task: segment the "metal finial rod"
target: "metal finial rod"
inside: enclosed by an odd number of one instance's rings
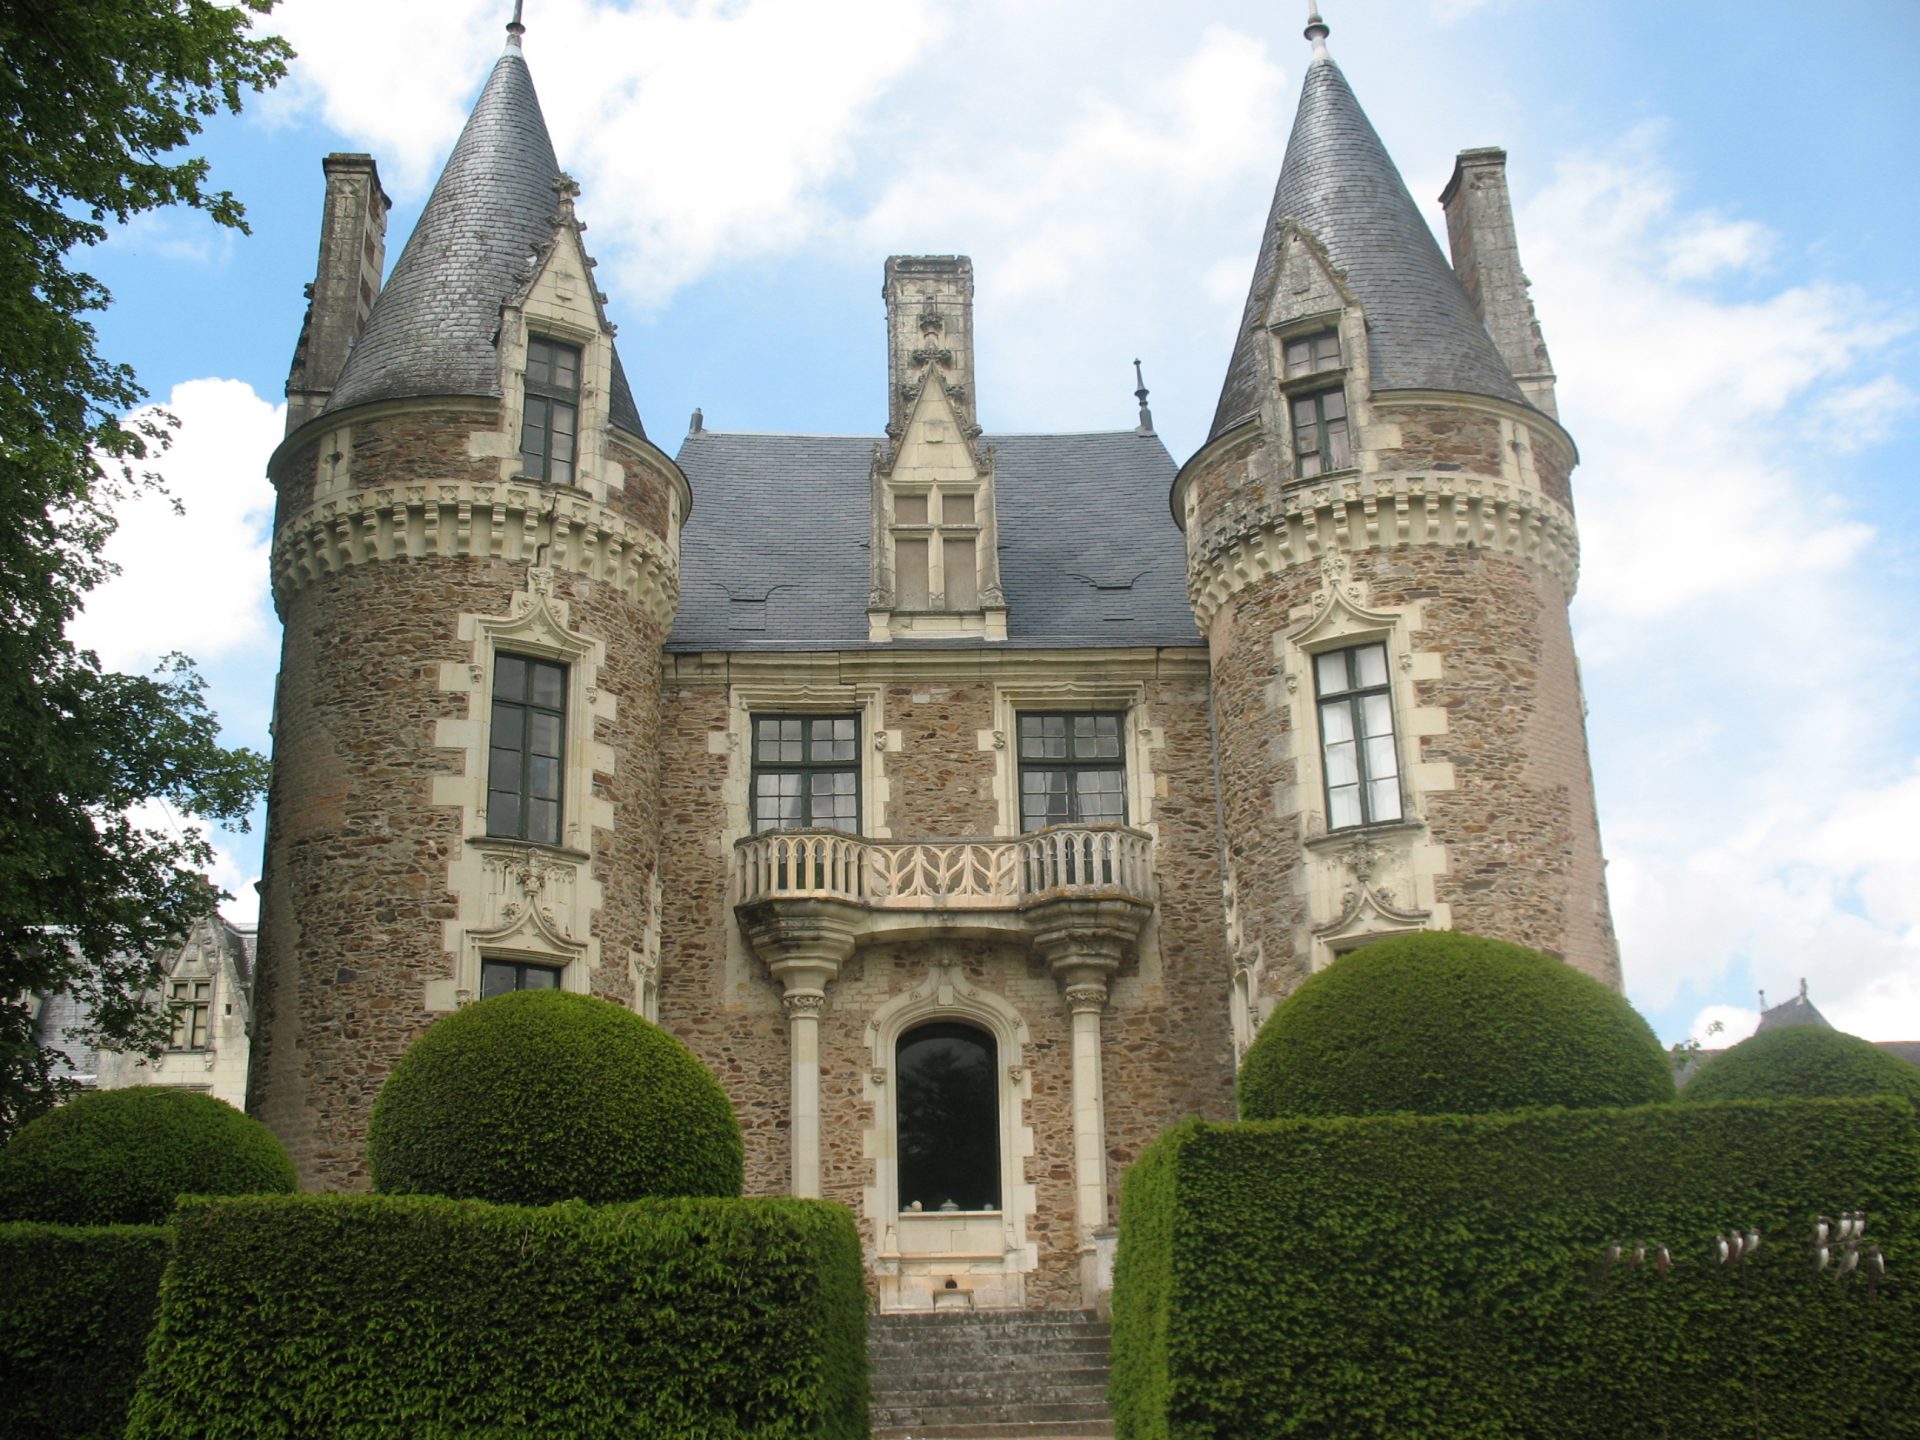
[[[515,0],[512,17],[506,28],[509,38],[507,43],[511,47],[519,47],[525,28],[523,22],[523,0]]]
[[[1153,420],[1147,403],[1149,391],[1145,385],[1142,370],[1142,362],[1137,357],[1133,362],[1136,373],[1137,387],[1135,393],[1139,406],[1139,423],[1138,428],[1140,433],[1150,433],[1153,429]]]
[[[1331,30],[1320,15],[1317,0],[1310,0],[1308,22],[1303,34],[1313,44],[1313,58],[1320,59],[1329,57],[1326,40]]]

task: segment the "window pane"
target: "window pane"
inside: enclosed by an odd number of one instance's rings
[[[1390,742],[1392,735],[1392,722],[1391,703],[1387,695],[1375,693],[1361,697],[1361,717],[1362,731],[1366,736],[1387,738]]]
[[[546,383],[551,380],[552,370],[553,346],[551,342],[545,340],[530,338],[528,349],[527,374],[529,380],[539,383]]]
[[[490,790],[488,802],[488,832],[494,835],[517,836],[521,834],[521,820],[520,799],[517,787],[512,790]]]
[[[506,698],[521,699],[525,696],[527,662],[519,657],[499,654],[496,658],[495,673],[495,694]]]
[[[1303,478],[1308,478],[1316,476],[1322,473],[1322,463],[1318,454],[1304,453],[1299,456],[1298,463],[1299,475]]]
[[[1383,686],[1388,682],[1388,670],[1385,646],[1378,644],[1356,647],[1353,652],[1359,685],[1363,687]]]
[[[528,759],[528,795],[550,800],[558,800],[560,769],[557,758],[533,756]]]
[[[1328,744],[1347,742],[1353,740],[1352,714],[1349,702],[1339,701],[1322,705],[1321,709],[1324,738]]]
[[[954,610],[972,610],[978,607],[978,589],[974,538],[950,538],[943,539],[943,562],[945,578],[947,608]]]
[[[1338,333],[1334,331],[1328,331],[1314,339],[1315,358],[1319,368],[1329,368],[1339,366],[1341,358],[1340,343]]]
[[[558,989],[559,979],[559,970],[550,967],[538,965],[528,965],[521,968],[521,981],[520,988],[530,990]]]
[[[522,752],[517,749],[505,749],[496,747],[489,751],[489,763],[488,784],[490,789],[516,792],[520,789]]]
[[[496,700],[492,707],[492,744],[497,748],[517,751],[524,743],[524,711],[519,705],[503,704]]]
[[[559,716],[549,713],[535,712],[530,715],[531,732],[530,752],[539,756],[556,757],[560,756],[561,722]]]
[[[516,989],[517,972],[514,966],[491,961],[483,962],[481,982],[481,999],[492,998]]]
[[[1358,785],[1331,789],[1329,796],[1330,807],[1329,824],[1333,829],[1361,824]]]
[[[1320,694],[1326,696],[1342,693],[1349,688],[1347,677],[1347,652],[1337,651],[1315,656],[1316,682]]]
[[[902,538],[896,540],[896,561],[898,573],[897,604],[904,609],[926,609],[929,604],[929,558],[928,541],[920,538]]]
[[[559,844],[558,820],[560,808],[554,799],[530,799],[528,807],[527,839],[544,844]]]
[[[1082,771],[1077,778],[1078,819],[1082,824],[1122,823],[1125,817],[1125,802],[1123,778],[1117,771]]]
[[[571,347],[555,346],[552,378],[555,387],[569,391],[577,391],[579,352]]]
[[[975,523],[975,497],[971,494],[964,493],[942,492],[942,523],[950,525],[969,525]]]
[[[920,525],[928,523],[929,514],[928,497],[923,494],[902,494],[895,497],[895,511],[896,523],[906,525]]]
[[[1315,397],[1296,398],[1292,403],[1293,422],[1297,432],[1309,432],[1317,425],[1319,417]]]
[[[1350,741],[1328,743],[1325,750],[1325,755],[1328,783],[1335,787],[1357,783],[1359,778],[1357,764],[1358,759],[1354,743]]]
[[[1371,820],[1378,822],[1397,820],[1401,818],[1401,803],[1397,779],[1375,780],[1370,786]]]
[[[1331,421],[1337,418],[1344,418],[1346,414],[1343,391],[1335,390],[1316,397],[1322,418]]]
[[[1327,428],[1327,463],[1330,468],[1344,468],[1351,464],[1351,456],[1348,438],[1346,420],[1329,421]]]
[[[1307,373],[1313,366],[1313,349],[1310,340],[1301,339],[1288,342],[1286,349],[1286,372],[1289,377]]]
[[[1371,780],[1397,783],[1397,760],[1392,736],[1388,734],[1366,741],[1366,752],[1368,773]]]

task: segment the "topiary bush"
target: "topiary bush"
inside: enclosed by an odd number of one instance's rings
[[[1859,1037],[1815,1026],[1792,1026],[1759,1033],[1705,1063],[1683,1090],[1686,1101],[1701,1101],[1900,1096],[1920,1107],[1920,1069]]]
[[[164,1085],[88,1092],[28,1123],[0,1154],[0,1219],[81,1226],[157,1224],[164,1221],[182,1193],[220,1194],[285,1193],[297,1190],[297,1171],[277,1138],[262,1124],[214,1097]]]
[[[1650,1028],[1619,993],[1544,954],[1508,943],[1450,932],[1426,932],[1381,940],[1349,954],[1310,978],[1269,1017],[1245,1058],[1239,1077],[1239,1110],[1245,1119],[1386,1114],[1472,1114],[1551,1106],[1570,1108],[1623,1107],[1673,1100],[1675,1091],[1669,1061]]]
[[[368,1153],[376,1191],[480,1199],[502,1204],[543,1205],[574,1198],[599,1205],[656,1196],[737,1197],[744,1181],[740,1128],[720,1084],[680,1042],[632,1012],[605,1001],[561,991],[521,991],[482,1001],[435,1022],[396,1064],[375,1105],[368,1128]]]

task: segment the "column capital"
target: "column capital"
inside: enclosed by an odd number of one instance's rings
[[[1105,1001],[1108,980],[1131,955],[1153,906],[1130,898],[1065,898],[1043,901],[1026,911],[1032,947],[1066,991],[1071,1008],[1099,1010]],[[1098,992],[1099,1004],[1075,1002],[1075,991]]]
[[[836,900],[797,899],[765,902],[737,908],[744,938],[790,1000],[821,995],[853,951],[863,914],[859,907]],[[789,1017],[796,1012],[789,1006]]]

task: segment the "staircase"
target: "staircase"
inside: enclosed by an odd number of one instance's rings
[[[1109,1326],[1088,1312],[1003,1310],[999,1311],[882,1314],[870,1318],[869,1339],[872,1437],[876,1440],[1066,1440],[1070,1437],[1111,1437],[1114,1433],[1107,1405]]]

